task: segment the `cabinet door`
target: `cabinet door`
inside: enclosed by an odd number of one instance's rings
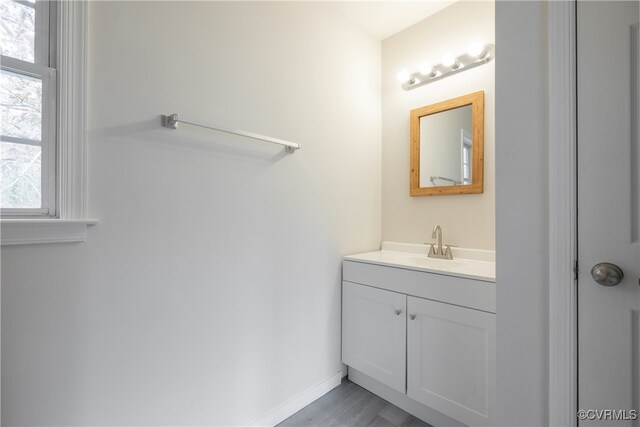
[[[405,394],[406,321],[406,295],[343,281],[343,307],[342,362],[379,381]]]
[[[413,297],[408,297],[407,354],[407,392],[408,396],[467,425],[490,425],[493,419],[495,408],[495,318],[494,314]]]

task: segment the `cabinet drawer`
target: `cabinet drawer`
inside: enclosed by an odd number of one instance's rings
[[[409,295],[495,313],[495,283],[465,278],[461,278],[438,274],[346,260],[343,264],[343,280],[389,290]]]

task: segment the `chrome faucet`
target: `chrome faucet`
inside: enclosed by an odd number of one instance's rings
[[[445,245],[447,249],[443,249],[442,236],[442,229],[440,225],[436,225],[432,232],[432,238],[435,239],[437,238],[437,243],[431,243],[429,252],[427,256],[433,258],[448,259],[453,259],[451,248],[452,245]]]
[[[433,230],[432,233],[432,239],[436,239],[437,237],[437,244],[436,251],[439,253],[443,252],[442,251],[442,229],[440,225],[436,225]]]

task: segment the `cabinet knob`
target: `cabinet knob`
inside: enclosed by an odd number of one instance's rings
[[[402,310],[400,309],[395,309],[394,311],[395,315],[400,315],[402,312]]]
[[[414,314],[410,314],[409,317],[412,321],[413,320],[416,318],[416,315]]]

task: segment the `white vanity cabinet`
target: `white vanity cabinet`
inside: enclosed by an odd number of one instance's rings
[[[430,423],[434,425],[492,425],[495,408],[495,284],[489,280],[477,280],[351,260],[347,258],[343,264],[342,347],[342,360],[349,368],[349,377],[355,382]]]

